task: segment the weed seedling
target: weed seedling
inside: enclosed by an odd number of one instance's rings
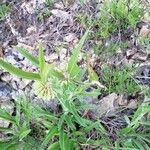
[[[5,4],[0,4],[0,21],[4,19],[6,15],[10,10],[10,6]]]

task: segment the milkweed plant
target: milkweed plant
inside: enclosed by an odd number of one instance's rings
[[[22,78],[32,80],[34,81],[33,88],[34,91],[36,95],[44,100],[57,99],[59,100],[63,107],[66,111],[68,110],[65,104],[65,101],[73,101],[78,98],[79,99],[85,95],[99,96],[100,92],[100,87],[102,87],[98,80],[98,76],[97,75],[89,64],[89,57],[87,60],[87,70],[89,74],[89,79],[83,82],[84,76],[85,76],[86,68],[82,68],[77,65],[78,57],[80,55],[82,47],[83,47],[84,43],[88,36],[89,31],[88,29],[75,47],[66,66],[66,70],[61,70],[57,68],[54,64],[50,64],[45,61],[44,54],[44,50],[41,43],[40,45],[39,43],[39,53],[38,57],[34,56],[27,52],[24,48],[16,47],[16,50],[20,53],[35,65],[38,67],[38,72],[30,72],[22,70],[8,63],[0,57],[0,67],[1,67],[6,70],[10,73]],[[90,93],[85,91],[87,88],[91,86],[91,84],[97,84],[99,88],[95,89],[93,89]]]

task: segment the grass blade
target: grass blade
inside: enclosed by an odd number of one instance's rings
[[[42,73],[44,69],[46,64],[45,61],[44,54],[44,50],[41,44],[39,46],[39,61],[40,73]]]
[[[17,68],[10,64],[6,62],[1,59],[0,60],[0,66],[4,69],[8,71],[10,73],[22,78],[33,80],[40,80],[40,75],[36,73],[29,72],[21,70],[22,69]]]
[[[3,127],[0,127],[0,132],[4,132],[5,134],[8,133],[14,133],[14,131],[12,129]]]
[[[15,120],[16,119],[12,116],[6,111],[2,109],[0,109],[0,118],[4,119],[11,122],[12,123],[16,124]]]
[[[52,144],[48,147],[48,150],[60,150],[60,147],[59,142],[56,142]]]
[[[70,77],[72,77],[76,76],[79,72],[80,71],[78,66],[77,63],[78,57],[85,41],[88,35],[89,31],[90,30],[87,30],[77,45],[73,51],[73,53],[69,61],[68,66],[68,70]]]
[[[58,131],[57,127],[52,127],[49,131],[46,137],[42,143],[40,148],[41,150],[45,148],[48,144],[50,140]]]
[[[20,133],[19,132],[19,137],[20,141],[28,135],[31,131],[31,129],[26,129],[28,130],[25,130]]]
[[[60,141],[60,146],[61,150],[73,150],[74,149],[74,145],[73,141],[71,141],[68,137],[63,131],[64,130],[60,130],[60,139],[59,143]]]
[[[74,130],[72,131],[76,130],[76,128],[74,124],[73,119],[71,116],[66,115],[65,118],[67,125],[72,129],[70,130]]]
[[[27,52],[28,51],[23,48],[19,47],[15,47],[18,52],[20,53],[34,64],[34,65],[39,66],[39,61],[37,57],[33,56],[29,53]]]

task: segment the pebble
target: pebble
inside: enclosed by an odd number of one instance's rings
[[[64,41],[68,42],[68,43],[73,41],[73,40],[77,39],[77,38],[74,33],[69,33],[68,35],[64,37]]]
[[[7,84],[8,83],[0,82],[0,102],[10,100],[12,96],[11,94],[12,92],[12,87]]]
[[[57,9],[53,9],[51,12],[53,15],[57,17],[63,19],[61,20],[66,21],[71,18],[71,16],[68,12]]]
[[[49,56],[45,56],[45,60],[48,62],[53,62],[57,60],[58,60],[59,56],[58,58],[58,54],[54,53],[53,53]]]
[[[59,56],[60,56],[60,60],[61,62],[65,60],[67,57],[66,58],[67,53],[67,49],[66,48],[62,48],[60,51]]]

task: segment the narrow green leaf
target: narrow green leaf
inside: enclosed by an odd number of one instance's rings
[[[61,115],[61,116],[58,123],[58,129],[62,129],[61,128],[65,120],[65,114]]]
[[[80,71],[80,69],[77,64],[78,57],[85,41],[88,35],[89,31],[90,30],[87,30],[77,45],[73,51],[73,53],[68,63],[68,71],[71,78],[74,78]]]
[[[58,133],[58,130],[56,126],[53,126],[49,131],[41,145],[40,149],[42,150],[43,149],[47,146],[52,137],[57,133]]]
[[[86,127],[87,125],[87,121],[86,123],[85,119],[81,118],[78,113],[74,108],[71,108],[71,112],[75,118],[77,123],[79,123],[81,126]]]
[[[41,44],[39,46],[39,62],[40,72],[41,74],[43,70],[46,66],[44,65],[46,65],[44,55],[44,50]]]
[[[40,80],[40,75],[36,73],[29,72],[21,70],[22,69],[17,68],[10,64],[6,62],[1,59],[0,60],[0,66],[4,69],[8,71],[8,72],[17,76],[25,79],[36,80]]]
[[[16,123],[18,126],[19,128],[20,122],[20,117],[21,111],[20,113],[21,109],[20,102],[19,100],[16,104],[16,113],[15,117]]]
[[[14,133],[14,131],[12,129],[3,127],[0,127],[0,132],[9,133]]]
[[[53,69],[51,64],[46,64],[45,64],[43,69],[42,67],[42,72],[39,74],[41,74],[41,78],[44,83],[46,83],[48,79],[49,75],[49,74],[52,70]]]
[[[2,109],[0,109],[0,118],[4,119],[11,122],[12,123],[16,124],[15,119],[14,117],[9,114],[9,113]]]
[[[50,120],[57,121],[58,119],[58,118],[54,116],[54,115],[49,112],[44,110],[37,106],[34,106],[30,109],[33,109],[35,114],[35,117],[38,118],[43,118],[43,117]]]
[[[76,128],[73,122],[73,118],[72,120],[71,116],[66,115],[65,118],[67,125],[72,129],[70,130],[74,130],[72,131],[76,130]]]
[[[31,131],[31,129],[27,129],[27,130],[22,131],[19,136],[20,141],[28,135]]]
[[[54,68],[52,68],[52,69],[49,73],[50,78],[52,76],[59,78],[57,79],[61,79],[65,78],[65,77],[62,72],[59,71]]]
[[[60,131],[60,137],[59,135],[60,140],[59,138],[60,146],[61,150],[66,150],[65,147],[65,140],[64,133],[61,129]]]
[[[137,147],[138,148],[141,150],[145,150],[145,148],[144,148],[142,143],[138,140],[136,139],[132,139],[133,142]]]
[[[29,53],[28,52],[28,51],[23,48],[19,47],[16,47],[16,50],[19,52],[25,57],[29,60],[35,65],[38,67],[39,67],[39,61],[38,57],[36,57],[32,55]],[[51,72],[49,74],[50,77],[52,75],[59,78],[64,78],[63,72],[62,74],[61,72],[56,70],[53,68],[51,68]]]
[[[48,150],[60,150],[60,147],[59,142],[56,142],[52,144],[48,147]]]
[[[85,105],[87,104],[82,104],[84,105],[79,106],[77,110],[80,110],[78,111],[83,110],[91,110],[96,109],[96,106],[91,104],[92,105],[89,104]]]
[[[63,130],[60,130],[60,134],[59,138],[60,136],[59,143],[60,141],[60,146],[61,150],[73,150],[74,149],[74,145],[73,140],[72,142],[64,132]]]
[[[38,67],[39,66],[39,62],[38,57],[36,57],[27,52],[28,51],[23,48],[19,47],[15,47],[18,52],[20,53],[29,60],[35,65]]]
[[[14,138],[10,138],[12,139],[8,141],[7,140],[3,141],[0,141],[0,150],[16,150],[18,145],[19,144],[18,139],[13,137]]]

